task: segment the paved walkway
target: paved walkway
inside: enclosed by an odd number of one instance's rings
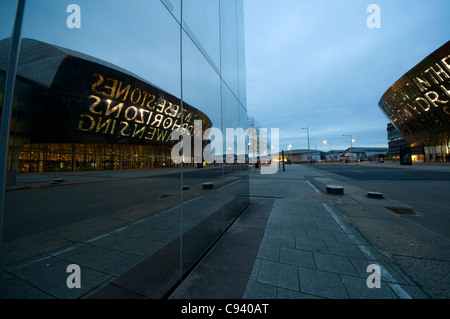
[[[428,297],[406,275],[400,271],[345,222],[338,210],[333,206],[337,196],[323,194],[307,177],[322,177],[322,174],[303,165],[292,165],[274,175],[261,175],[254,173],[251,177],[251,194],[253,198],[253,205],[263,204],[267,199],[272,199],[269,215],[247,284],[240,293],[244,299],[309,299],[322,298],[345,299],[420,299]],[[220,256],[225,259],[227,255],[220,246],[216,246],[201,264],[173,294],[172,298],[236,298],[238,291],[231,294],[216,284],[220,282],[224,288],[224,269],[212,276],[209,266],[210,260],[215,260]],[[380,267],[381,275],[381,288],[368,289],[367,280],[373,271],[367,273],[368,265],[376,265]],[[228,249],[228,256],[243,253],[237,244],[232,251]],[[228,277],[227,285],[234,285],[233,279]],[[239,269],[236,262],[233,269]],[[340,197],[339,201],[347,199]],[[261,206],[262,216],[264,211]]]
[[[306,165],[288,165],[285,172],[281,171],[274,175],[261,175],[257,172],[250,174],[251,205],[183,282],[168,298],[175,299],[286,299],[321,298],[346,299],[368,298],[385,299],[420,299],[428,296],[408,277],[373,247],[345,221],[335,204],[352,200],[345,196],[325,195],[321,187],[309,181],[315,178],[320,179],[326,176]],[[175,225],[160,225],[156,232],[149,233],[146,226],[156,227],[154,218],[165,218],[169,215],[178,213],[176,207],[130,225],[112,230],[103,235],[49,254],[40,259],[34,258],[31,263],[11,265],[5,268],[4,279],[8,288],[6,298],[84,298],[92,296],[89,292],[96,288],[105,286],[151,254],[149,242],[165,245],[173,239]],[[85,262],[89,271],[82,276],[88,279],[89,285],[78,291],[66,289],[65,282],[66,275],[65,266],[73,260]],[[367,271],[369,265],[380,266],[381,288],[368,289],[367,280],[372,273]],[[189,205],[198,205],[199,215],[206,202],[192,201]],[[211,205],[223,205],[211,199]],[[129,251],[133,246],[134,254]],[[60,276],[54,276],[56,270]]]

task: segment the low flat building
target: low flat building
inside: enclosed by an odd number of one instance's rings
[[[386,147],[353,147],[348,149],[344,152],[348,153],[350,152],[356,154],[358,158],[366,158],[373,157],[379,155],[385,155],[388,153],[389,149]]]
[[[341,156],[345,153],[345,150],[328,150],[330,151],[325,151],[321,152],[321,160],[326,161],[339,161],[341,160]]]
[[[286,163],[287,162],[296,163],[300,163],[317,162],[321,160],[321,152],[323,151],[317,150],[300,149],[298,150],[289,150],[284,153]]]

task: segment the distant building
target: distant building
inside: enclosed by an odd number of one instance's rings
[[[344,158],[353,158],[353,160],[367,160],[372,161],[372,160],[376,161],[380,159],[380,157],[383,157],[388,155],[389,150],[388,148],[378,147],[354,147],[346,149],[345,152],[341,157]]]
[[[291,150],[285,151],[285,161],[289,161],[293,163],[300,163],[317,162],[321,160],[321,151],[319,150],[314,150],[301,149],[297,150]]]
[[[340,161],[343,154],[345,154],[345,150],[331,150],[329,151],[325,151],[321,152],[321,160],[326,161]]]

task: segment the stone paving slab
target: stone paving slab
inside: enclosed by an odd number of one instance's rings
[[[257,256],[252,273],[243,296],[246,299],[304,299],[315,298],[338,299],[379,299],[428,298],[408,277],[393,266],[392,262],[374,248],[355,230],[345,222],[335,205],[340,202],[332,200],[323,201],[328,195],[313,197],[318,191],[301,177],[290,185],[290,179],[283,179],[286,188],[295,186],[299,192],[291,192],[283,198],[276,198]],[[367,273],[367,267],[374,264],[381,267],[381,288],[369,288],[367,284],[368,278],[372,273]],[[258,191],[264,191],[263,183],[255,185]]]

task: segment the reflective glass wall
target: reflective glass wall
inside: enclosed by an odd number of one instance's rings
[[[164,298],[191,270],[249,204],[248,164],[235,161],[223,162],[227,150],[236,157],[248,153],[238,154],[237,139],[223,142],[223,149],[215,149],[216,161],[210,162],[194,154],[214,138],[205,131],[214,127],[225,134],[226,129],[247,128],[243,10],[242,0],[186,0],[80,1],[26,1],[21,34],[21,43],[12,110],[2,230],[2,298]],[[17,2],[1,3],[0,72],[2,102],[13,26]],[[172,151],[181,141],[171,136],[174,131],[185,132],[182,151],[175,156]],[[200,132],[200,148],[196,147],[195,132]]]

